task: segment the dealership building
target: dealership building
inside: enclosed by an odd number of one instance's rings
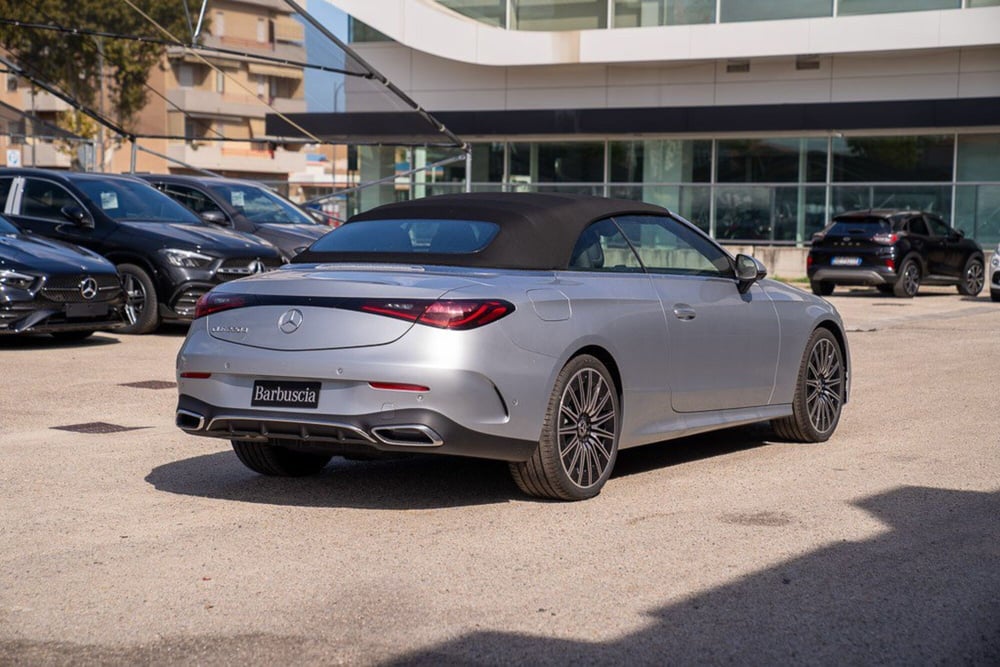
[[[351,17],[351,48],[469,144],[472,190],[582,192],[645,200],[677,211],[719,239],[800,245],[839,211],[872,208],[916,208],[935,212],[985,245],[1000,242],[1000,0],[399,0],[327,0]],[[391,182],[402,155],[390,143],[406,144],[408,125],[386,110],[384,94],[351,77],[346,82],[346,113],[293,114],[295,121],[318,135],[378,135],[384,146],[361,146],[358,165],[363,182],[388,177],[390,185],[361,191],[360,208],[397,198],[464,190],[467,165],[459,162],[413,176],[406,188]],[[441,147],[404,149],[407,165],[430,164],[448,153]]]

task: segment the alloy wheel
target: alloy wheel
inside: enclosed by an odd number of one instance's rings
[[[806,402],[808,417],[812,426],[820,433],[825,433],[831,430],[837,422],[842,404],[844,377],[844,369],[836,344],[828,339],[822,338],[817,340],[810,354],[806,375]]]
[[[126,297],[125,313],[128,324],[133,325],[138,321],[145,307],[147,296],[145,288],[141,281],[135,276],[129,273],[125,273],[122,277],[122,282]]]
[[[984,269],[983,264],[977,261],[973,261],[968,266],[964,277],[966,288],[969,294],[978,294],[983,288],[985,280]]]
[[[600,483],[614,458],[617,427],[617,416],[611,388],[600,372],[592,368],[583,368],[570,379],[560,399],[558,437],[559,459],[563,469],[571,481],[580,488],[587,488]]]
[[[919,288],[919,269],[914,261],[909,261],[904,268],[902,278],[905,293],[911,296],[915,295]]]

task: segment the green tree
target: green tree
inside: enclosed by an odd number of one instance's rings
[[[103,106],[105,117],[128,130],[148,100],[147,82],[151,69],[161,63],[166,48],[161,44],[36,28],[0,22],[0,44],[13,60],[35,78],[57,87],[83,105],[95,110]],[[148,18],[123,0],[0,0],[0,17],[35,24],[45,24],[65,28],[145,37],[160,40],[169,39],[150,19],[182,41],[189,41],[190,37],[183,0],[131,0]],[[106,101],[99,100],[102,84],[106,94]]]

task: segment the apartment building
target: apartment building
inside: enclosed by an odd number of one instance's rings
[[[264,61],[253,56],[302,62],[306,60],[303,28],[281,0],[221,0],[210,3],[200,44],[225,51],[211,52],[169,48],[162,66],[150,70],[148,102],[132,128],[140,137],[138,144],[147,151],[136,152],[136,170],[181,173],[202,169],[231,176],[254,178],[277,184],[289,181],[290,175],[307,171],[309,156],[301,144],[277,144],[264,134],[265,114],[306,111],[303,68]],[[47,93],[33,89],[28,82],[9,74],[0,101],[53,124],[70,105]],[[63,143],[41,139],[32,144],[30,136],[22,154],[22,163],[41,167],[70,168],[72,160]],[[98,142],[95,167],[104,171],[127,172],[131,168],[132,152],[128,144],[116,148],[111,133],[105,130],[103,148]],[[148,136],[184,136],[186,140],[152,139]]]
[[[680,212],[722,240],[802,244],[838,211],[881,206],[933,210],[984,243],[1000,242],[1000,0],[496,0],[327,0],[353,18],[353,48],[462,138],[472,142],[472,189],[590,192],[651,201]],[[295,121],[320,136],[330,128],[391,132],[394,116],[365,113],[384,110],[384,100],[366,84],[347,80],[347,114],[294,116]],[[387,199],[463,189],[464,166],[447,166],[441,178],[422,177],[411,189],[375,188],[359,206],[364,209]],[[399,149],[362,147],[359,164],[363,182],[392,175]],[[440,151],[416,148],[411,164],[430,162]]]

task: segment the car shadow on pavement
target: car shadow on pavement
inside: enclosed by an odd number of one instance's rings
[[[261,476],[245,468],[231,450],[167,463],[155,468],[144,479],[158,490],[177,494],[274,505],[321,507],[345,507],[389,510],[408,509],[431,509],[501,503],[517,500],[545,502],[521,494],[511,478],[504,462],[443,456],[425,455],[374,461],[349,461],[336,456],[319,475],[301,478],[278,478]],[[767,426],[755,425],[710,433],[620,452],[611,483],[615,478],[686,463],[763,445],[772,432]]]
[[[450,641],[401,656],[388,665],[544,664],[574,665],[689,664],[823,665],[864,664],[937,664],[1000,665],[1000,496],[1000,492],[979,492],[904,486],[854,503],[886,524],[886,531],[862,541],[840,541],[729,583],[650,611],[647,627],[604,642],[553,638],[545,614],[538,614],[536,630],[529,634],[486,631],[469,632]],[[780,532],[780,526],[758,528]]]
[[[27,350],[40,349],[69,348],[84,348],[120,344],[117,334],[104,334],[98,333],[79,341],[64,341],[45,334],[5,336],[0,336],[0,349],[23,349]]]

